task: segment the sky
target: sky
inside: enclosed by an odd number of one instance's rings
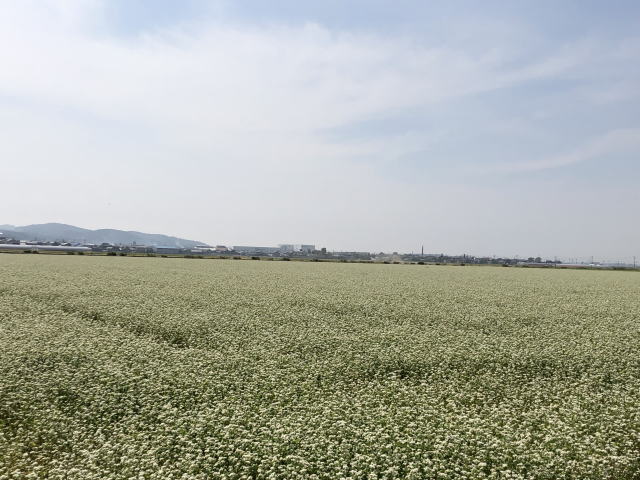
[[[489,1],[351,0],[295,1],[101,0],[0,0],[0,155],[2,204],[0,224],[66,223],[88,228],[113,228],[168,234],[219,245],[274,245],[280,243],[310,243],[333,250],[418,252],[504,256],[583,257],[624,260],[640,253],[640,7],[639,1]]]

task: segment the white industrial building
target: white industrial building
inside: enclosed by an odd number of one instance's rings
[[[244,246],[233,246],[233,250],[239,253],[248,254],[273,254],[278,253],[282,254],[301,253],[312,253],[315,249],[315,245],[299,244],[281,244],[277,247]]]
[[[280,244],[279,249],[280,253],[312,253],[315,249],[315,245],[301,244]]]
[[[270,254],[277,253],[280,251],[278,247],[271,247],[249,246],[233,246],[233,250],[239,253],[248,254]]]

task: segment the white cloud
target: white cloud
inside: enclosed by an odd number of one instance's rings
[[[637,152],[640,148],[640,129],[631,129],[617,129],[598,136],[590,140],[584,144],[566,153],[553,156],[538,160],[526,162],[515,162],[496,166],[492,170],[496,171],[515,172],[521,172],[536,171],[564,167],[594,159],[599,159],[606,160],[606,155],[612,155],[624,152]]]
[[[3,25],[20,25],[16,28],[0,28],[0,55],[3,59],[0,90],[5,96],[33,99],[43,104],[73,108],[115,121],[122,121],[153,130],[175,140],[219,145],[229,140],[235,150],[238,146],[236,135],[309,135],[320,129],[342,125],[384,111],[422,105],[543,76],[550,76],[572,66],[571,51],[513,70],[503,68],[506,59],[493,49],[484,55],[472,56],[461,50],[419,46],[409,39],[335,33],[313,24],[298,27],[242,28],[218,24],[200,25],[198,32],[178,30],[151,33],[132,41],[87,34],[83,21],[94,24],[100,13],[100,2],[48,2],[50,19],[42,18],[42,8],[10,6]]]

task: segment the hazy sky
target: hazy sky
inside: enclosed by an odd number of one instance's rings
[[[56,221],[91,228],[120,228],[175,235],[216,244],[268,245],[303,242],[334,249],[418,251],[501,255],[629,257],[640,252],[640,1],[358,1],[327,0],[315,1],[0,0],[0,153],[2,205],[0,223],[25,224]]]

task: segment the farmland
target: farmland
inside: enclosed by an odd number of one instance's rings
[[[376,265],[254,261],[26,255],[0,255],[0,478],[129,479],[393,479],[397,478],[496,479],[638,479],[640,472],[640,273],[628,272],[404,265]]]

